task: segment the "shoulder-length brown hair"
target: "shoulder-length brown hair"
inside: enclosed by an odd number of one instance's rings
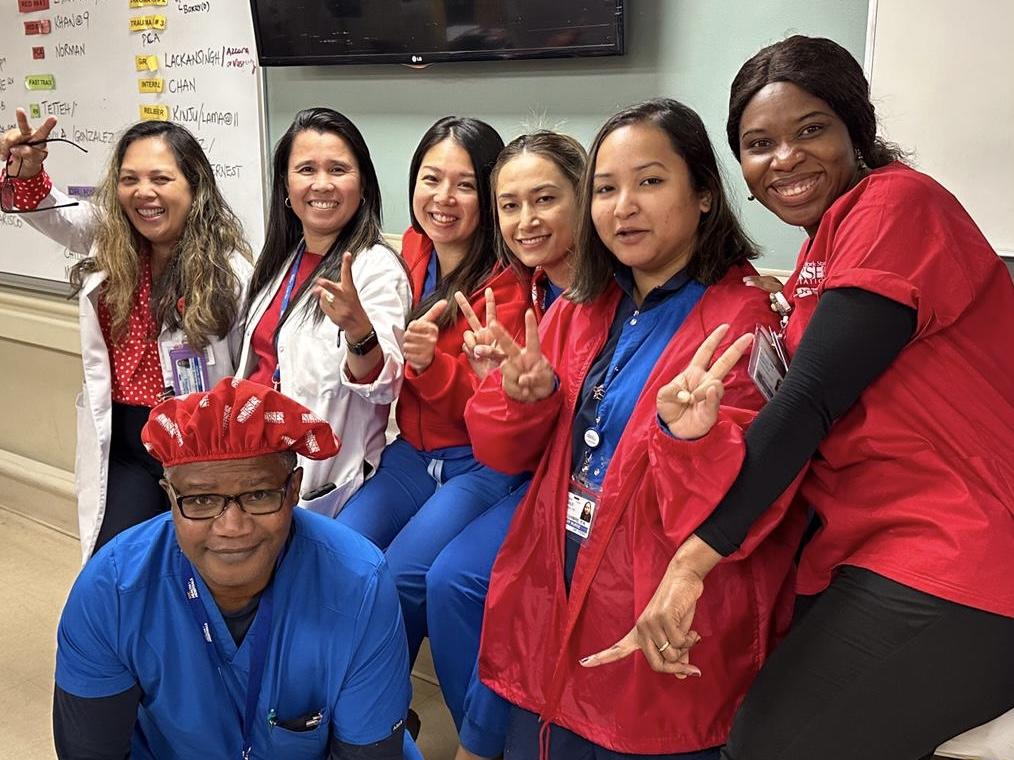
[[[695,191],[710,194],[711,208],[701,215],[693,251],[687,267],[690,277],[710,286],[723,278],[730,267],[757,257],[756,247],[743,230],[727,198],[712,145],[700,117],[689,107],[673,99],[658,98],[629,107],[612,116],[598,132],[592,145],[582,183],[580,203],[581,208],[576,237],[575,279],[567,297],[578,303],[591,301],[601,294],[613,278],[617,260],[598,235],[591,217],[595,166],[599,149],[606,137],[619,128],[635,124],[648,124],[662,130],[669,138],[672,148],[686,162]]]
[[[99,209],[99,225],[95,239],[95,254],[77,263],[71,271],[70,280],[77,293],[88,274],[99,270],[107,276],[102,286],[102,297],[111,313],[113,339],[121,338],[125,333],[141,271],[140,254],[143,238],[130,222],[118,199],[119,175],[127,149],[137,140],[155,138],[163,140],[172,152],[179,168],[190,187],[193,198],[181,236],[162,275],[152,283],[151,309],[158,325],[183,331],[192,347],[202,348],[210,343],[210,336],[225,337],[238,318],[240,284],[229,260],[235,252],[250,260],[251,253],[240,222],[220,193],[210,163],[199,143],[185,127],[171,122],[152,121],[134,124],[120,138],[94,200]]]

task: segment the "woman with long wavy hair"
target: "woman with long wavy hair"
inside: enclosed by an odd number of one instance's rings
[[[238,374],[260,383],[273,385],[330,422],[343,443],[339,454],[326,460],[299,459],[304,472],[300,506],[333,517],[378,465],[383,450],[391,403],[397,398],[403,378],[401,339],[412,300],[408,277],[400,258],[383,240],[381,232],[381,199],[378,179],[367,144],[357,127],[344,115],[327,107],[301,110],[276,145],[273,158],[271,196],[266,238],[250,286],[243,348]]]
[[[79,298],[85,386],[76,403],[78,416],[76,479],[83,560],[118,533],[169,508],[159,482],[163,470],[142,446],[139,432],[160,397],[210,389],[219,378],[233,374],[239,352],[241,303],[251,270],[250,251],[240,223],[219,192],[210,163],[196,139],[183,127],[170,122],[140,122],[127,129],[116,145],[107,170],[91,202],[76,203],[56,188],[43,168],[46,140],[57,122],[52,117],[33,130],[23,110],[17,110],[17,127],[0,136],[0,159],[6,160],[14,203],[33,227],[84,258],[71,269],[71,281]]]

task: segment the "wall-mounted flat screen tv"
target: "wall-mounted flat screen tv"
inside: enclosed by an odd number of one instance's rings
[[[612,55],[624,54],[623,0],[251,0],[255,33],[261,65],[268,66],[362,63],[396,63],[419,64],[452,61]]]

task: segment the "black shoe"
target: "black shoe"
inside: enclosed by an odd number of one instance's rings
[[[413,710],[409,708],[405,723],[406,727],[414,742],[418,737],[421,726],[421,721],[417,713]]]

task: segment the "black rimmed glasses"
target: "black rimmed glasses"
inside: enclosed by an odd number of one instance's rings
[[[281,510],[295,470],[290,472],[283,486],[276,489],[260,489],[235,495],[209,494],[179,495],[168,480],[161,481],[169,493],[171,500],[185,518],[192,520],[213,520],[224,514],[230,503],[235,502],[240,509],[246,513],[255,516],[272,514]]]
[[[14,181],[20,173],[23,161],[23,157],[17,156],[17,170],[12,177],[11,171],[15,158],[14,153],[10,153],[6,161],[4,178],[0,190],[0,211],[7,214],[24,214],[51,210],[79,205],[78,201],[39,208],[22,210],[14,207],[15,193]],[[48,138],[41,140],[36,140],[18,144],[18,145],[37,146],[56,142],[68,144],[87,154],[87,149],[70,140],[63,138]]]

